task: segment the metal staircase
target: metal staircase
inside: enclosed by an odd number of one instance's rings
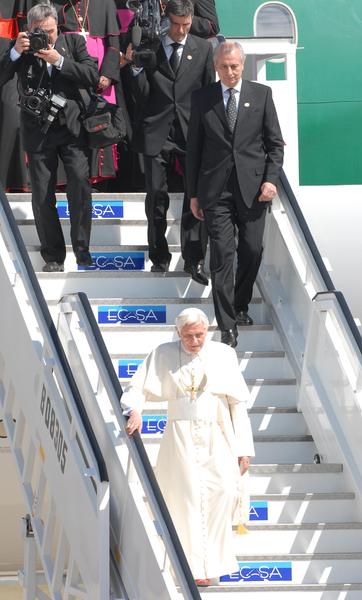
[[[360,344],[344,302],[333,290],[296,206],[285,178],[267,223],[264,257],[251,309],[255,325],[239,329],[237,356],[251,393],[250,411],[257,453],[250,470],[251,494],[249,534],[234,537],[241,570],[200,593],[194,588],[182,556],[139,439],[130,440],[125,436],[118,402],[121,389],[148,351],[157,344],[175,338],[174,318],[185,305],[199,305],[211,318],[210,338],[219,339],[213,314],[210,286],[204,289],[183,273],[178,237],[181,197],[174,195],[170,206],[168,236],[173,256],[169,274],[149,273],[142,194],[121,196],[101,195],[94,199],[93,246],[95,268],[77,270],[71,251],[67,254],[65,273],[43,274],[28,196],[10,196],[12,209],[38,278],[36,284],[41,288],[58,332],[34,308],[38,302],[16,249],[19,244],[6,224],[6,214],[1,219],[0,277],[6,309],[2,311],[0,354],[0,405],[7,438],[0,441],[4,456],[10,447],[17,466],[29,516],[25,529],[27,553],[23,581],[30,599],[35,599],[35,546],[39,560],[36,566],[44,575],[50,598],[109,598],[148,600],[155,598],[227,598],[333,600],[362,598],[361,481],[358,438],[362,377]],[[142,439],[152,466],[155,461],[165,421],[164,406],[153,405],[145,410]],[[60,423],[67,448],[67,467],[62,474],[62,452],[59,461],[49,423]],[[338,401],[330,402],[337,390],[343,390]],[[68,369],[74,381],[68,390]],[[66,205],[59,205],[66,219]]]

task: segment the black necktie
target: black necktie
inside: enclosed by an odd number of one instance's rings
[[[170,57],[169,62],[174,74],[176,74],[179,66],[180,60],[180,58],[178,52],[178,48],[182,45],[174,41],[171,45],[173,49],[173,51]]]
[[[236,95],[236,91],[233,87],[228,89],[229,93],[229,96],[226,107],[226,115],[228,124],[231,131],[233,133],[234,129],[237,117],[237,105],[236,98],[235,93]]]

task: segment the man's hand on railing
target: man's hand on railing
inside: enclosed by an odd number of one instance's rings
[[[258,198],[258,201],[263,202],[268,202],[272,200],[276,196],[277,190],[276,186],[273,184],[269,182],[264,182],[261,187],[260,189],[261,193]]]
[[[142,416],[136,410],[132,410],[132,411],[129,416],[126,427],[126,432],[131,436],[137,429],[141,434],[142,426]]]

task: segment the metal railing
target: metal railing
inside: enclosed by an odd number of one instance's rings
[[[345,297],[341,291],[337,291],[329,274],[313,237],[296,198],[283,170],[280,179],[281,185],[285,193],[296,218],[306,243],[313,258],[316,266],[326,287],[326,291],[320,291],[314,296],[313,300],[318,296],[325,293],[332,293],[335,297],[339,305],[353,337],[362,356],[362,337],[355,322]]]
[[[162,538],[176,572],[181,578],[181,587],[189,600],[201,600],[200,595],[172,520],[168,509],[161,492],[139,432],[137,430],[131,437],[127,436],[130,453],[143,486],[147,495],[148,500],[162,532]],[[71,295],[78,298],[84,313],[83,317],[88,323],[83,322],[83,328],[89,327],[99,354],[97,359],[103,362],[102,371],[107,373],[115,397],[120,401],[123,391],[98,325],[86,294],[81,292]],[[119,421],[122,420],[125,425],[127,419],[122,414],[120,403],[119,406],[113,406],[114,412]],[[67,297],[63,299],[67,303]]]
[[[0,203],[15,245],[28,277],[29,282],[46,326],[54,346],[54,348],[66,378],[87,435],[97,464],[100,478],[101,481],[108,481],[108,475],[106,466],[98,443],[84,407],[84,405],[66,356],[43,294],[18,227],[10,206],[1,184],[0,185]]]

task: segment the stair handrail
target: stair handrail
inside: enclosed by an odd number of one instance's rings
[[[185,597],[191,600],[202,600],[168,509],[160,489],[139,432],[135,432],[132,436],[128,436],[125,430],[127,419],[122,413],[120,401],[123,391],[110,357],[109,353],[95,318],[87,296],[84,292],[69,294],[63,297],[61,302],[66,304],[69,297],[77,297],[84,312],[82,316],[82,327],[86,330],[89,325],[92,340],[99,353],[99,359],[103,362],[102,370],[109,378],[109,383],[116,399],[118,404],[113,403],[114,398],[110,397],[112,408],[119,424],[123,429],[129,451],[141,481],[147,493],[148,500],[162,530],[162,537],[174,568],[181,581]]]
[[[58,358],[67,381],[82,422],[96,461],[100,482],[109,482],[106,465],[98,443],[84,406],[84,404],[78,389],[67,358],[59,338],[57,330],[51,316],[40,285],[36,276],[22,237],[2,185],[0,183],[0,205],[3,211],[4,219],[3,225],[7,226],[7,235],[23,264],[27,277],[22,280],[25,288],[32,291],[37,303],[37,307],[40,314],[47,329],[52,342],[54,351]]]
[[[356,324],[348,304],[344,295],[341,291],[336,290],[332,279],[325,265],[306,220],[283,169],[280,178],[280,182],[292,210],[299,225],[300,229],[322,279],[326,287],[326,290],[321,290],[316,293],[312,299],[313,301],[320,295],[327,292],[334,295],[339,305],[345,319],[347,325],[362,357],[362,337]]]

